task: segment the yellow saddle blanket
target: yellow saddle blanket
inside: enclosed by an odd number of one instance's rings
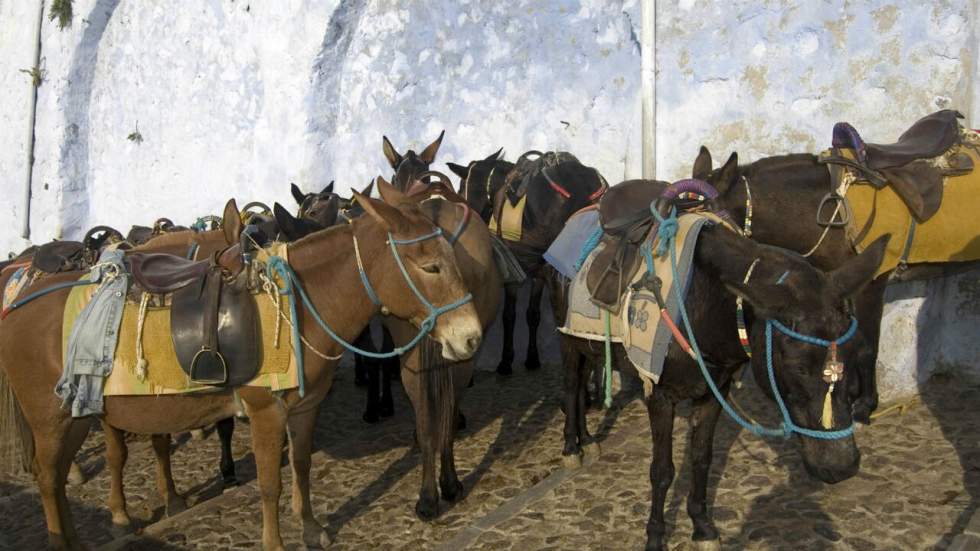
[[[496,215],[492,216],[488,225],[489,229],[492,233],[499,234],[503,239],[511,241],[520,241],[522,236],[522,226],[524,209],[526,205],[527,195],[525,194],[514,206],[505,197],[500,212],[500,221],[498,222]]]
[[[964,144],[960,150],[971,157],[976,168],[967,175],[945,177],[942,203],[936,214],[923,223],[916,223],[904,202],[890,186],[877,189],[865,181],[857,180],[847,189],[846,196],[852,211],[851,220],[846,229],[849,238],[859,252],[863,250],[879,237],[887,233],[891,234],[885,258],[876,276],[894,270],[899,264],[908,246],[907,264],[980,260],[980,158],[980,148]],[[871,225],[859,243],[855,242],[867,224]]]
[[[151,395],[187,393],[212,390],[216,387],[192,383],[179,364],[173,345],[170,329],[170,307],[150,307],[146,309],[141,338],[143,356],[147,362],[146,379],[139,378],[136,371],[140,304],[127,302],[124,309],[111,373],[105,382],[104,395]],[[262,340],[260,347],[262,358],[258,375],[246,385],[282,390],[298,387],[297,366],[293,356],[290,324],[284,319],[277,325],[278,310],[276,305],[265,293],[254,296],[258,309]],[[97,286],[79,286],[73,288],[66,303],[63,318],[63,355],[67,349],[68,340],[75,320],[97,291]],[[278,306],[285,318],[289,317],[287,301],[282,300]],[[285,248],[276,254],[285,256]]]

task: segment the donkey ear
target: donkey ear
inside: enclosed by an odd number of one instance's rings
[[[404,194],[385,180],[382,176],[378,176],[376,180],[379,193],[382,200],[389,205],[396,206],[406,202],[405,194]]]
[[[295,201],[301,206],[305,200],[306,196],[295,183],[291,183],[291,193]]]
[[[719,171],[716,181],[712,182],[720,194],[725,194],[735,183],[738,177],[738,157],[736,152],[733,152],[729,158]]]
[[[234,197],[227,202],[223,212],[222,223],[222,228],[225,241],[229,246],[238,242],[243,228],[240,213]]]
[[[276,202],[273,208],[273,213],[280,232],[285,236],[288,241],[294,241],[306,235],[307,231],[303,227],[300,220],[291,214],[280,204]]]
[[[420,155],[421,160],[428,164],[433,163],[445,133],[444,129],[437,139],[425,148]]]
[[[353,195],[355,199],[362,207],[367,215],[374,219],[384,230],[390,233],[397,232],[399,228],[403,227],[407,225],[407,221],[401,213],[396,208],[385,203],[385,202],[367,197],[355,191]]]
[[[397,169],[402,160],[402,156],[396,151],[386,136],[383,136],[383,152],[389,163],[392,169]]]
[[[372,179],[369,183],[360,193],[366,197],[370,197],[372,193],[375,181]]]
[[[712,158],[709,150],[703,145],[702,145],[693,166],[692,174],[692,178],[702,180],[706,180],[712,169]]]
[[[852,297],[874,278],[882,263],[891,234],[886,234],[877,239],[855,258],[851,259],[830,273],[831,278],[837,286],[843,297],[848,298]]]
[[[327,186],[323,188],[323,190],[319,193],[323,194],[328,193],[333,193],[334,187],[334,181],[332,180]]]
[[[447,165],[451,171],[457,175],[462,178],[466,177],[468,171],[467,167],[462,166],[448,161]]]
[[[492,161],[497,160],[500,156],[503,150],[503,147],[499,149],[494,153],[490,155],[483,160],[487,161]]]

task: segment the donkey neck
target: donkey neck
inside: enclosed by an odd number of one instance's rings
[[[353,229],[350,224],[341,224],[309,235],[289,245],[289,263],[324,322],[344,340],[350,343],[366,327],[377,308],[370,300],[360,279],[353,247]],[[341,345],[328,338],[306,307],[300,307],[301,328],[305,337],[313,343],[322,343],[321,351],[333,356],[341,350]],[[383,253],[379,247],[362,241],[360,245],[362,258],[368,263],[375,261]]]

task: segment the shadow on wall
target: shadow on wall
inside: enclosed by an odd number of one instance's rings
[[[65,95],[60,99],[65,105],[65,129],[59,162],[59,174],[65,185],[60,206],[62,235],[81,235],[89,217],[90,201],[88,194],[90,114],[93,85],[101,42],[112,16],[119,4],[119,0],[98,0],[90,12],[81,20],[85,26],[82,37],[72,56]]]

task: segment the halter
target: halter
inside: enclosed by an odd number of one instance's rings
[[[289,296],[292,319],[297,319],[296,294],[321,328],[334,340],[344,348],[359,355],[379,359],[389,358],[403,354],[412,348],[435,327],[436,320],[440,315],[464,305],[472,300],[472,294],[468,293],[460,299],[443,306],[436,307],[421,293],[412,280],[398,252],[397,245],[412,244],[442,236],[442,228],[436,228],[433,232],[414,238],[402,240],[395,239],[391,233],[387,232],[387,242],[394,258],[407,284],[416,297],[429,312],[421,324],[418,332],[406,345],[399,347],[388,353],[380,353],[361,349],[344,340],[324,322],[317,309],[308,296],[293,270],[282,257],[274,256],[269,259],[266,268],[266,276],[271,279],[276,275],[283,282],[279,290],[279,294]],[[361,260],[359,249],[355,235],[354,240],[355,256],[360,276],[366,291],[373,303],[385,310],[369,282]],[[299,340],[299,331],[294,331],[294,350],[297,356],[298,365],[302,366],[302,350]]]
[[[746,421],[733,408],[724,397],[709,373],[702,353],[697,343],[684,303],[684,298],[679,286],[673,286],[680,312],[696,361],[709,388],[724,410],[735,422],[747,430],[759,436],[781,436],[787,439],[794,433],[820,440],[832,440],[846,438],[854,433],[853,423],[841,430],[814,430],[799,426],[794,423],[779,391],[775,378],[772,353],[772,332],[773,326],[785,335],[805,343],[830,349],[832,361],[836,362],[836,351],[838,346],[844,344],[853,337],[857,329],[857,319],[851,315],[851,322],[845,333],[832,341],[799,333],[787,327],[776,319],[766,319],[766,355],[768,376],[771,388],[783,419],[780,428],[768,428]],[[651,211],[661,224],[657,234],[661,241],[672,242],[677,234],[676,209],[672,208],[671,213],[665,218],[660,215],[655,206],[651,204]],[[832,374],[828,375],[829,369],[824,371],[824,380],[829,382],[830,386],[825,398],[823,422],[826,420],[826,411],[835,384],[842,375],[842,363],[839,370],[834,369]],[[677,268],[676,248],[668,245],[673,276],[676,281],[681,281]],[[821,423],[825,426],[832,425],[832,415],[829,423]],[[750,270],[756,265],[754,261]]]

